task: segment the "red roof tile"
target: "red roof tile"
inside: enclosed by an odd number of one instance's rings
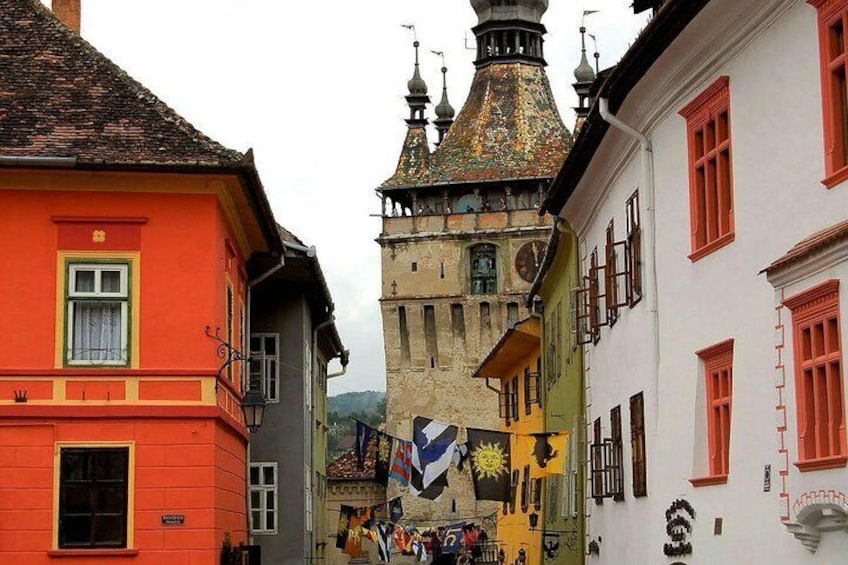
[[[108,165],[238,166],[242,160],[242,155],[219,144],[204,135],[74,32],[63,25],[37,0],[3,0],[0,17],[0,155],[19,157],[75,157],[81,162]]]
[[[364,469],[359,469],[354,449],[335,459],[327,468],[327,477],[331,480],[335,479],[352,480],[370,480],[374,478],[375,472],[376,457],[374,456],[376,449],[376,437],[372,436],[369,442],[367,455],[364,462]]]
[[[767,268],[762,271],[769,275],[822,249],[833,243],[844,239],[848,239],[848,219],[835,225],[815,233],[808,237],[798,243],[784,255],[770,264]]]

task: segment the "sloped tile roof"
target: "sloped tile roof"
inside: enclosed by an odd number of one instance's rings
[[[0,13],[0,155],[19,157],[75,157],[81,162],[111,165],[237,166],[242,162],[242,155],[219,144],[204,135],[74,32],[63,25],[37,0],[3,0]]]
[[[392,188],[527,178],[552,178],[557,173],[571,146],[572,136],[560,118],[546,73],[540,66],[512,62],[485,66],[477,70],[467,100],[441,145],[429,157],[429,167],[400,167],[405,163],[413,161],[407,138],[396,175],[383,184],[383,188]]]
[[[796,244],[785,254],[773,262],[765,269],[761,272],[771,274],[791,264],[803,259],[832,244],[842,240],[848,239],[848,219],[825,229],[819,231],[809,236]]]
[[[430,153],[426,131],[424,127],[410,127],[407,132],[395,174],[384,183],[384,187],[395,187],[406,186],[424,183],[429,180],[430,162]]]
[[[327,477],[331,480],[335,479],[352,480],[370,480],[374,478],[375,474],[376,457],[374,456],[376,451],[376,437],[372,435],[368,445],[367,455],[364,462],[364,469],[359,470],[355,450],[351,450],[334,460],[327,468]]]

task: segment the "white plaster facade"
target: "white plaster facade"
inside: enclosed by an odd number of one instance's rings
[[[606,438],[610,434],[610,410],[620,404],[624,447],[624,501],[586,499],[587,546],[594,540],[600,553],[586,557],[589,564],[844,563],[848,560],[848,537],[843,530],[822,534],[813,554],[783,523],[798,522],[798,513],[819,498],[820,507],[847,507],[848,467],[801,473],[793,463],[798,460],[794,400],[790,312],[780,306],[780,300],[829,278],[840,279],[841,339],[844,397],[848,274],[846,254],[775,289],[760,271],[808,235],[848,219],[848,181],[829,189],[821,184],[825,171],[817,10],[803,0],[713,0],[702,10],[633,88],[616,115],[651,139],[655,193],[655,239],[650,236],[651,213],[638,141],[611,127],[560,215],[577,230],[585,275],[590,251],[597,246],[602,264],[606,225],[614,217],[617,241],[624,238],[625,201],[638,187],[644,237],[642,242],[644,298],[632,308],[624,307],[615,326],[601,328],[599,343],[584,346],[588,438],[592,439],[592,422],[600,416]],[[687,125],[678,112],[721,76],[729,76],[733,199],[735,235],[733,242],[694,262],[691,254]],[[726,484],[694,487],[689,480],[709,474],[703,363],[695,352],[733,337],[734,341],[729,471]],[[640,391],[644,392],[647,453],[647,496],[633,497],[628,399]],[[662,545],[671,541],[666,531],[666,511],[676,499],[686,499],[694,509],[689,555],[665,557]],[[765,466],[771,465],[771,490],[764,491]],[[721,534],[715,534],[716,518],[722,518]]]

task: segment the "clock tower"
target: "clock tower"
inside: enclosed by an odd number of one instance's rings
[[[571,147],[571,136],[559,116],[545,70],[542,17],[548,0],[471,0],[479,21],[473,30],[477,40],[474,80],[467,98],[456,118],[447,98],[447,69],[442,69],[444,79],[441,103],[437,106],[438,145],[431,151],[425,107],[430,101],[419,71],[416,41],[414,70],[406,99],[410,109],[407,132],[395,173],[376,190],[382,199],[382,231],[377,240],[382,250],[382,288],[381,305],[386,356],[388,433],[410,440],[413,416],[419,415],[460,426],[459,442],[465,441],[465,427],[498,429],[498,393],[470,376],[510,325],[528,316],[524,300],[543,258],[551,226],[537,213],[542,197]],[[451,470],[443,495],[438,502],[406,496],[403,502],[408,520],[443,522],[449,519],[475,521],[496,511],[494,502],[476,502],[469,473]]]

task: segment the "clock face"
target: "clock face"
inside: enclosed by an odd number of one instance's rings
[[[521,278],[527,282],[532,282],[537,274],[542,263],[546,248],[546,242],[539,240],[528,242],[521,246],[516,255],[515,260],[515,268]]]

